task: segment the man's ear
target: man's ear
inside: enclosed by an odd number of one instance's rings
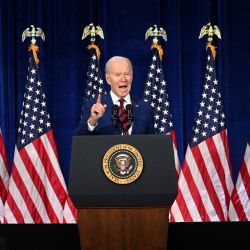
[[[108,73],[105,74],[106,81],[110,86],[110,78]]]

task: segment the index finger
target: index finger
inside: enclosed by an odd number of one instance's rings
[[[101,103],[101,94],[99,94],[97,100],[96,104],[97,103]]]

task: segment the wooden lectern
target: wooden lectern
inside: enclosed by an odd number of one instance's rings
[[[79,220],[78,224],[81,244],[81,249],[98,250],[128,250],[167,249],[168,219],[169,206],[171,206],[177,194],[177,189],[174,158],[172,142],[170,135],[150,135],[116,136],[73,136],[71,167],[69,190],[70,197],[77,208]],[[143,169],[139,178],[133,182],[126,184],[118,184],[113,182],[104,174],[103,167],[103,158],[107,151],[116,145],[125,145],[130,145],[139,151],[143,160]]]

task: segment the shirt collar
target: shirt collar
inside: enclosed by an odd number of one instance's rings
[[[119,106],[119,100],[122,99],[117,96],[111,91],[110,92],[110,93],[112,100],[114,104],[118,104]],[[130,94],[129,94],[123,98],[125,101],[125,105],[130,104],[132,104]]]

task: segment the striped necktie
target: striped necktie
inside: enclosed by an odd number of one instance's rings
[[[120,105],[118,115],[120,123],[121,121],[122,127],[123,135],[128,135],[127,126],[127,115],[126,111],[124,107],[124,104],[125,100],[123,99],[119,99]]]

